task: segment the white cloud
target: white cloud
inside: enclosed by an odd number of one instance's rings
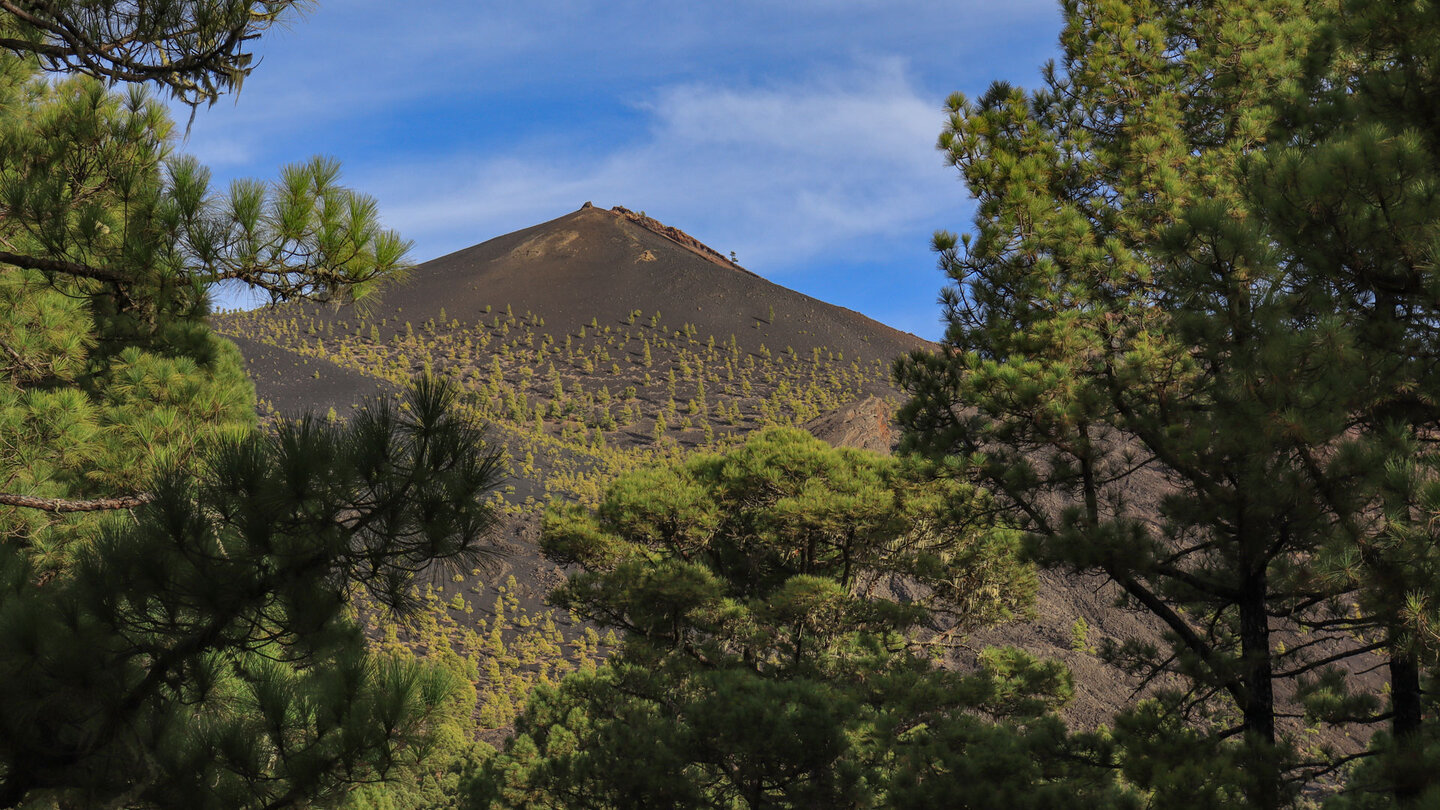
[[[811,292],[872,314],[888,305],[897,321],[931,310],[939,280],[925,245],[934,228],[964,228],[968,195],[932,147],[943,121],[940,106],[949,90],[982,91],[992,78],[1034,85],[1040,64],[1052,51],[1059,20],[1057,0],[738,0],[721,4],[658,3],[653,0],[550,0],[505,4],[442,0],[399,5],[383,0],[327,2],[288,30],[268,33],[256,46],[263,61],[238,98],[200,111],[185,149],[215,169],[219,189],[233,176],[274,177],[278,166],[324,153],[341,159],[348,183],[379,198],[385,221],[417,241],[416,257],[421,260],[571,211],[585,201],[643,209],[782,282],[800,286],[822,277],[828,286]],[[825,273],[840,265],[865,275],[861,282]],[[865,284],[883,275],[883,289]]]
[[[735,250],[744,262],[771,273],[833,253],[853,258],[887,249],[885,238],[930,231],[923,221],[938,214],[950,222],[965,196],[932,148],[943,119],[938,102],[915,88],[896,59],[876,61],[816,79],[742,87],[695,83],[664,87],[640,107],[649,118],[642,136],[614,145],[581,142],[572,153],[522,147],[502,156],[454,154],[421,163],[401,161],[358,182],[383,198],[388,221],[425,242],[453,249],[572,210],[586,200],[641,209],[685,229],[723,251]]]
[[[932,87],[941,76],[944,88],[973,76],[983,85],[1012,56],[1033,76],[1040,61],[1019,47],[1039,42],[1049,49],[1057,16],[1056,0],[792,0],[738,0],[730,4],[664,4],[648,0],[538,0],[517,5],[445,0],[408,4],[400,11],[383,0],[348,0],[321,4],[309,15],[270,31],[253,44],[260,63],[238,99],[225,99],[199,116],[188,148],[207,160],[241,162],[240,154],[264,161],[290,144],[330,153],[398,109],[476,109],[507,117],[518,113],[517,94],[544,105],[572,93],[651,93],[661,85],[703,80],[725,84],[772,76],[796,77],[851,60],[887,60],[901,54]],[[233,144],[244,139],[247,149],[238,151]]]

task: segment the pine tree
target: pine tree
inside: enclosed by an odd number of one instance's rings
[[[1401,807],[1424,807],[1440,801],[1433,703],[1422,683],[1423,670],[1440,664],[1440,570],[1435,523],[1440,507],[1436,456],[1430,448],[1440,422],[1440,383],[1433,371],[1440,346],[1433,333],[1440,283],[1435,271],[1440,241],[1440,124],[1434,116],[1440,85],[1435,53],[1440,41],[1440,10],[1420,3],[1385,9],[1345,1],[1318,41],[1301,82],[1279,102],[1287,124],[1285,146],[1268,149],[1253,162],[1251,175],[1255,207],[1288,269],[1307,321],[1325,321],[1329,339],[1345,346],[1344,366],[1328,370],[1323,380],[1334,420],[1346,419],[1345,433],[1306,463],[1319,497],[1341,527],[1313,564],[1311,576],[1331,587],[1354,590],[1357,610],[1344,617],[1349,627],[1379,639],[1388,662],[1390,733],[1376,738],[1381,763],[1351,782],[1357,796],[1388,787]],[[1349,696],[1337,674],[1310,687],[1324,701],[1352,714],[1379,702],[1369,695]]]
[[[452,414],[453,392],[435,381],[419,382],[403,414],[377,403],[342,425],[308,419],[266,438],[255,433],[254,394],[235,348],[206,327],[209,297],[218,283],[247,284],[281,300],[362,300],[405,271],[408,243],[379,226],[374,201],[338,185],[338,166],[322,159],[286,168],[277,183],[236,182],[224,196],[210,191],[207,170],[176,152],[174,128],[144,82],[196,106],[238,87],[252,65],[247,42],[292,15],[293,2],[241,3],[181,0],[136,8],[130,2],[5,4],[0,9],[0,506],[0,806],[11,807],[43,793],[61,804],[216,807],[287,806],[333,797],[349,783],[393,776],[410,743],[422,742],[447,686],[434,672],[366,653],[347,598],[364,591],[379,603],[405,610],[410,579],[434,559],[470,559],[483,550],[494,510],[479,499],[497,484],[499,464],[474,429]]]
[[[1112,657],[1148,676],[1173,671],[1191,685],[1136,707],[1119,720],[1131,754],[1126,771],[1165,804],[1209,801],[1273,809],[1286,803],[1330,758],[1301,759],[1278,696],[1295,687],[1312,720],[1376,722],[1375,695],[1350,695],[1337,663],[1372,650],[1390,658],[1397,739],[1420,736],[1419,664],[1436,660],[1422,630],[1434,616],[1433,463],[1422,449],[1440,424],[1433,372],[1433,248],[1437,234],[1433,55],[1440,30],[1430,6],[1396,9],[1326,2],[1067,2],[1062,62],[1047,69],[1045,88],[1028,94],[999,83],[975,102],[956,96],[941,144],[980,201],[973,236],[937,235],[936,247],[955,286],[945,291],[946,351],[901,362],[896,375],[914,396],[904,413],[909,442],[990,486],[1030,533],[1031,553],[1048,564],[1106,573],[1127,601],[1155,615],[1173,649],[1119,648]],[[1388,782],[1408,802],[1427,788],[1417,744]],[[1190,766],[1165,773],[1167,756]],[[1379,643],[1354,634],[1378,627]]]
[[[829,447],[800,430],[778,429],[754,435],[739,449],[624,476],[611,486],[594,513],[567,506],[547,512],[542,542],[547,558],[580,568],[551,598],[583,619],[625,632],[624,646],[606,665],[535,693],[503,755],[486,764],[471,788],[472,806],[602,808],[653,806],[786,807],[1131,807],[1100,763],[1109,754],[1102,740],[1069,736],[1051,710],[1069,694],[1068,672],[1015,650],[988,650],[974,673],[964,675],[939,667],[930,654],[969,630],[1023,612],[1034,592],[1033,572],[1014,562],[1014,535],[987,522],[984,494],[962,484],[915,484],[892,457]],[[884,599],[881,583],[906,581],[915,600]]]

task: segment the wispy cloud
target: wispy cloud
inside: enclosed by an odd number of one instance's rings
[[[938,101],[915,89],[899,60],[888,59],[805,80],[739,87],[696,82],[664,87],[639,105],[646,117],[643,136],[616,144],[579,143],[572,152],[522,146],[504,155],[454,153],[423,161],[403,161],[363,176],[364,184],[387,200],[387,217],[403,230],[450,249],[575,208],[584,200],[642,208],[773,272],[828,252],[866,253],[872,240],[911,231],[924,215],[953,209],[965,198],[932,149],[942,118]]]
[[[768,276],[878,317],[910,322],[933,310],[939,280],[925,245],[933,229],[965,227],[968,196],[932,147],[943,121],[940,106],[949,90],[980,91],[994,78],[1032,85],[1055,40],[1059,17],[1056,0],[791,0],[736,0],[723,4],[678,4],[639,0],[543,0],[513,5],[444,0],[398,6],[386,0],[324,2],[307,18],[258,42],[262,62],[236,104],[227,99],[199,114],[185,148],[216,169],[217,185],[234,176],[274,177],[277,166],[321,153],[341,158],[350,184],[378,197],[385,220],[417,241],[416,258],[425,259],[571,211],[586,200],[647,210]]]

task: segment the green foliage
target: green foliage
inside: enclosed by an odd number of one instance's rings
[[[405,271],[408,244],[379,225],[374,202],[339,185],[337,164],[319,159],[285,168],[277,182],[236,181],[223,195],[210,190],[207,170],[176,152],[177,137],[162,105],[138,86],[112,91],[103,83],[145,80],[194,105],[237,87],[252,66],[246,47],[273,23],[292,17],[294,3],[238,4],[182,0],[136,10],[126,3],[51,3],[0,12],[0,382],[0,709],[0,807],[42,801],[67,805],[236,807],[310,803],[336,798],[353,783],[381,779],[425,752],[453,682],[440,671],[403,658],[367,654],[346,602],[360,591],[396,608],[407,607],[410,578],[437,558],[462,558],[481,551],[494,511],[480,500],[499,476],[496,459],[456,411],[453,390],[422,381],[401,413],[377,404],[347,423],[313,420],[284,425],[269,439],[255,434],[254,396],[235,347],[209,331],[207,302],[216,284],[238,281],[283,299],[360,301]],[[345,350],[330,324],[299,327],[291,318],[286,327],[319,357]],[[85,75],[69,78],[41,75],[40,67]]]
[[[837,588],[867,590],[895,576],[920,578],[930,595],[892,614],[869,616],[876,632],[900,632],[937,617],[923,603],[932,603],[955,621],[947,627],[970,627],[1010,618],[1024,609],[1034,590],[1033,574],[1012,564],[1015,536],[983,524],[984,495],[965,486],[909,483],[896,460],[859,451],[831,448],[799,430],[774,430],[756,434],[738,449],[722,456],[695,455],[682,466],[640,470],[613,483],[597,511],[598,522],[576,508],[552,510],[547,516],[544,549],[553,560],[586,568],[552,595],[556,603],[608,624],[629,610],[662,609],[662,595],[618,589],[622,580],[639,589],[655,553],[685,561],[701,580],[704,568],[747,595],[769,592],[796,577],[818,577],[835,582]],[[891,609],[862,600],[846,610]],[[599,601],[603,594],[637,601],[610,604]],[[796,584],[795,598],[803,600],[812,586]],[[619,626],[635,627],[633,617]]]
[[[1077,617],[1071,628],[1071,649],[1077,652],[1095,653],[1096,649],[1089,641],[1089,626],[1083,617]]]
[[[309,419],[280,425],[273,435],[250,433],[226,439],[203,454],[199,469],[169,468],[155,481],[153,501],[128,520],[109,520],[67,573],[38,588],[26,553],[13,543],[3,547],[4,595],[0,599],[1,765],[8,797],[45,789],[58,795],[127,796],[132,803],[198,807],[264,807],[285,796],[334,797],[355,781],[387,777],[408,750],[423,754],[434,716],[453,686],[443,673],[402,659],[367,655],[346,598],[359,591],[394,610],[415,606],[409,592],[415,571],[433,559],[475,560],[496,515],[480,498],[501,475],[496,453],[481,453],[478,432],[449,413],[453,391],[431,381],[420,381],[403,412],[380,403],[364,407],[344,426]]]
[[[934,244],[954,285],[944,292],[947,352],[904,360],[896,376],[915,397],[904,413],[909,443],[989,487],[1029,533],[1028,548],[1044,564],[1105,573],[1129,604],[1145,608],[1166,629],[1169,650],[1113,646],[1115,660],[1147,678],[1175,675],[1183,686],[1133,708],[1117,722],[1130,778],[1156,792],[1156,802],[1273,808],[1291,804],[1340,752],[1318,750],[1305,765],[1296,741],[1320,725],[1383,720],[1373,695],[1351,695],[1336,664],[1365,669],[1356,657],[1378,652],[1389,667],[1393,740],[1413,743],[1390,776],[1394,800],[1409,805],[1433,785],[1435,767],[1425,768],[1423,670],[1440,660],[1427,632],[1438,610],[1431,441],[1437,432],[1434,247],[1440,243],[1440,131],[1433,117],[1440,15],[1430,3],[1391,7],[1326,0],[1194,3],[1067,1],[1062,58],[1033,93],[998,83],[976,100],[955,96],[940,144],[979,200],[973,235],[938,234]]]
[[[671,466],[637,471],[615,481],[595,511],[556,506],[547,513],[542,543],[549,559],[581,569],[551,597],[581,618],[625,631],[623,649],[604,666],[535,692],[503,754],[485,765],[470,788],[473,807],[739,806],[922,807],[944,795],[949,806],[984,806],[1002,796],[1035,807],[1128,806],[1104,770],[1083,765],[1082,751],[1103,760],[1109,747],[1100,737],[1070,737],[1049,712],[1071,694],[1067,671],[1014,650],[987,651],[974,675],[938,668],[927,649],[941,649],[955,633],[1021,612],[1034,590],[1033,574],[1013,561],[1014,537],[979,520],[985,496],[963,485],[913,483],[893,458],[830,447],[797,430],[760,432],[726,455],[700,455]],[[877,589],[904,581],[923,596],[906,602],[880,598]]]
[[[452,808],[460,806],[463,782],[496,753],[485,740],[507,734],[519,709],[534,689],[554,686],[566,672],[591,671],[604,650],[616,643],[613,637],[603,638],[589,627],[568,640],[561,634],[551,610],[535,615],[520,605],[513,576],[498,586],[490,618],[473,621],[468,614],[457,619],[447,607],[442,591],[427,587],[420,595],[424,608],[402,617],[367,608],[371,632],[382,636],[378,646],[383,653],[407,659],[417,658],[449,674],[455,686],[432,723],[431,743],[422,759],[399,763],[390,780],[348,794],[346,809],[385,808],[396,810]],[[481,584],[472,578],[481,572],[475,569],[456,579],[473,583],[467,590],[482,592]],[[464,597],[458,589],[449,601]]]
[[[62,2],[7,13],[3,20],[4,46],[9,53],[35,55],[48,70],[84,74],[107,81],[132,82],[139,77],[162,86],[177,99],[190,105],[213,104],[223,93],[238,89],[256,64],[247,47],[272,25],[293,20],[305,4],[299,0],[271,0],[262,4],[226,3],[213,0],[180,0],[140,15],[120,0],[103,0],[82,5]]]

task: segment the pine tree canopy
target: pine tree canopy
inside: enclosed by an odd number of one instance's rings
[[[450,687],[440,672],[409,660],[366,654],[350,598],[363,592],[375,604],[404,608],[415,574],[439,558],[475,566],[496,512],[480,498],[497,484],[499,456],[476,452],[483,445],[476,429],[451,415],[453,391],[428,379],[418,384],[401,410],[379,403],[363,408],[343,427],[310,419],[280,426],[272,436],[253,432],[221,440],[204,454],[198,469],[167,469],[155,483],[153,501],[135,510],[133,521],[106,520],[66,574],[39,579],[23,546],[6,544],[0,557],[0,757],[4,807],[36,794],[141,806],[216,808],[293,806],[340,796],[357,783],[384,779],[416,755]]]
[[[624,647],[606,665],[538,692],[517,722],[516,736],[471,785],[473,806],[578,808],[679,807],[1130,807],[1103,766],[1109,748],[1102,736],[1069,736],[1052,710],[1067,699],[1072,688],[1065,668],[1012,649],[986,649],[971,675],[944,669],[932,658],[965,630],[1022,613],[1034,592],[1033,572],[1014,561],[1014,536],[988,521],[985,493],[960,483],[920,484],[906,476],[898,460],[860,451],[834,449],[800,430],[771,428],[724,455],[697,456],[670,467],[640,471],[615,481],[594,513],[571,507],[548,513],[542,541],[548,557],[580,568],[551,598],[592,622],[624,631]]]
[[[310,3],[305,0],[161,0],[141,3],[133,0],[102,0],[98,2],[37,2],[33,0],[0,0],[0,10],[6,17],[0,32],[0,49],[37,58],[47,71],[89,75],[115,83],[154,83],[188,104],[213,103],[222,94],[238,88],[254,66],[247,46],[272,25],[295,18]]]
[[[213,334],[205,321],[217,283],[249,285],[278,300],[361,301],[407,269],[408,242],[380,226],[375,202],[340,185],[338,164],[322,158],[285,168],[276,182],[240,181],[217,194],[204,167],[178,152],[174,127],[149,86],[195,105],[237,88],[251,67],[248,45],[271,25],[294,15],[296,2],[0,2],[0,807],[48,801],[67,806],[288,807],[332,799],[354,784],[386,779],[421,752],[451,685],[438,671],[367,651],[350,598],[395,611],[412,608],[414,576],[436,562],[482,563],[497,515],[489,496],[503,476],[498,454],[457,410],[454,388],[430,378],[418,380],[401,407],[371,402],[342,425],[309,418],[257,433],[254,395],[235,346]]]
[[[1440,203],[1437,49],[1440,13],[1434,4],[1251,0],[1208,3],[1068,0],[1061,57],[1034,92],[998,83],[977,100],[955,95],[940,144],[979,201],[972,234],[935,236],[942,266],[954,283],[942,296],[948,326],[944,353],[901,361],[896,376],[914,396],[904,412],[908,445],[943,460],[952,473],[982,482],[1028,534],[1026,548],[1042,564],[1105,573],[1127,604],[1150,612],[1168,634],[1169,649],[1117,644],[1110,656],[1149,683],[1173,683],[1117,720],[1128,777],[1153,793],[1158,806],[1284,807],[1332,782],[1347,752],[1309,744],[1310,731],[1389,725],[1375,739],[1376,763],[1356,771],[1349,789],[1409,806],[1431,806],[1440,796],[1421,674],[1436,666],[1436,436],[1440,434],[1440,376],[1435,375]],[[1355,679],[1383,660],[1390,695]]]

